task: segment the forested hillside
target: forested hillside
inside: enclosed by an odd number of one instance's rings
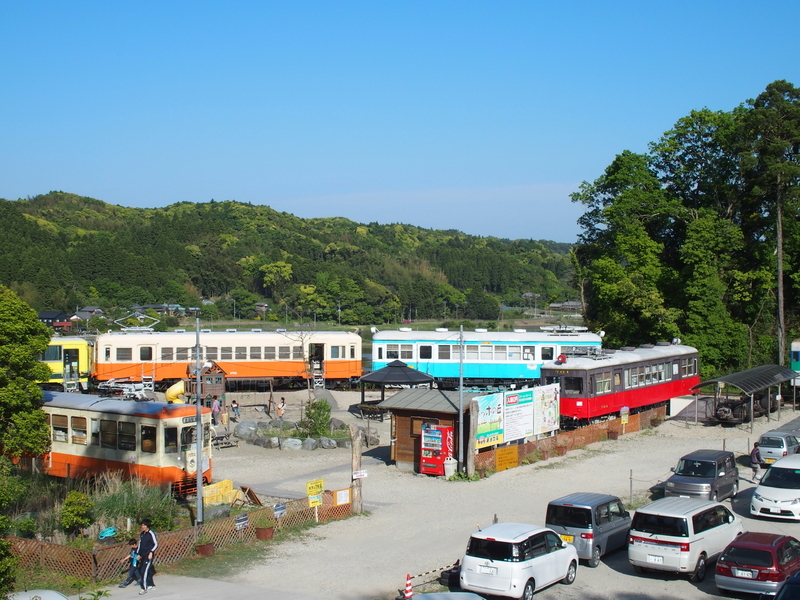
[[[303,219],[265,207],[234,202],[180,203],[157,209],[126,208],[69,193],[55,192],[17,201],[0,200],[0,283],[12,288],[34,308],[73,311],[76,306],[91,305],[128,307],[133,304],[166,303],[199,306],[201,297],[218,300],[215,308],[231,311],[235,299],[239,315],[247,314],[257,301],[268,300],[274,311],[294,319],[303,317],[352,324],[378,323],[405,318],[449,318],[496,319],[499,300],[516,306],[524,302],[522,294],[539,294],[540,303],[574,297],[572,270],[567,244],[475,237],[455,231],[434,231],[407,225],[360,224],[341,218]]]
[[[588,325],[607,331],[609,344],[633,344],[676,337],[699,348],[704,374],[730,371],[766,363],[786,364],[788,344],[798,333],[798,300],[800,286],[800,91],[787,81],[776,81],[757,97],[729,112],[702,110],[693,111],[651,145],[648,154],[621,153],[593,183],[585,183],[572,199],[587,206],[581,221],[583,231],[576,249],[579,264],[578,282],[586,302]]]

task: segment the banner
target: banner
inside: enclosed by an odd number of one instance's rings
[[[476,448],[479,448],[503,443],[503,393],[474,398],[478,403],[479,410],[476,429]]]
[[[477,416],[476,441],[476,448],[491,446],[548,433],[560,429],[560,411],[559,384],[553,384],[522,390],[498,393],[475,398],[478,404],[479,412]]]

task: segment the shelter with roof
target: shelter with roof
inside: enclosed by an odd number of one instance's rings
[[[381,403],[385,398],[385,388],[387,385],[398,386],[411,386],[428,385],[433,382],[433,377],[427,374],[410,367],[405,363],[399,360],[395,360],[383,368],[372,372],[365,375],[360,378],[361,400],[362,404],[365,403],[365,384],[367,383],[381,386]]]

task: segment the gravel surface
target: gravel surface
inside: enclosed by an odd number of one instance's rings
[[[642,504],[652,488],[665,480],[680,456],[698,448],[728,449],[740,456],[741,493],[732,505],[747,530],[785,532],[800,538],[800,524],[749,518],[748,507],[753,487],[746,459],[753,441],[763,432],[785,425],[800,415],[784,408],[780,420],[759,418],[750,434],[749,425],[737,427],[705,427],[668,420],[654,430],[620,436],[620,440],[601,442],[550,460],[498,473],[476,482],[448,482],[438,478],[401,472],[388,463],[389,422],[370,424],[379,431],[382,446],[365,450],[362,468],[369,472],[363,483],[364,507],[370,514],[316,527],[304,538],[277,546],[275,555],[235,576],[236,583],[327,599],[364,600],[395,598],[409,575],[441,569],[461,557],[471,532],[492,522],[495,514],[500,521],[543,524],[547,501],[577,491],[607,492]],[[245,444],[214,453],[214,480],[233,479],[237,485],[251,485],[260,494],[303,498],[306,481],[323,478],[327,489],[340,489],[349,486],[351,455],[348,449],[305,451],[265,449]],[[597,569],[580,566],[576,583],[569,587],[559,584],[536,594],[544,600],[552,598],[672,598],[685,600],[717,595],[712,571],[700,585],[674,575],[635,575],[623,549],[604,558]],[[344,421],[362,423],[345,409],[360,401],[357,393],[333,392],[338,408],[332,415]],[[286,419],[298,418],[305,392],[285,394],[289,406]],[[255,418],[256,413],[244,408],[242,418]],[[415,586],[426,579],[414,579]]]

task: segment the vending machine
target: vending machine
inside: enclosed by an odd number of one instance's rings
[[[419,472],[423,474],[440,475],[445,475],[445,459],[453,457],[453,426],[444,426],[425,424],[421,427],[420,444]]]

